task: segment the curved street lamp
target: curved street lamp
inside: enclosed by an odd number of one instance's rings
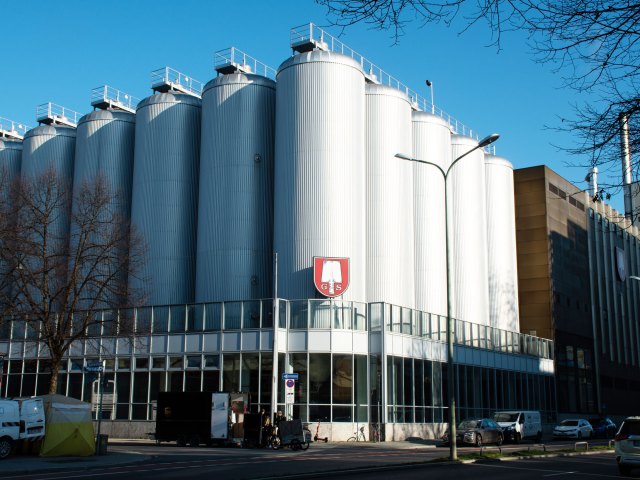
[[[445,211],[445,248],[446,252],[447,314],[447,328],[446,332],[447,342],[447,356],[448,370],[447,368],[449,421],[448,422],[450,449],[450,460],[454,461],[457,460],[456,415],[455,385],[454,364],[454,331],[455,327],[451,313],[451,278],[449,232],[447,180],[453,166],[463,158],[477,149],[482,148],[498,140],[500,134],[494,133],[480,140],[478,144],[466,152],[454,159],[447,169],[445,170],[437,164],[427,160],[417,159],[401,153],[398,153],[394,156],[400,159],[434,166],[442,174],[444,181]]]

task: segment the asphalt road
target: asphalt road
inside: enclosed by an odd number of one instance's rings
[[[38,480],[134,478],[138,480],[161,480],[193,478],[208,478],[241,480],[275,478],[331,478],[335,480],[346,478],[387,478],[391,475],[400,475],[404,478],[450,478],[455,475],[456,480],[486,478],[506,479],[561,478],[619,478],[613,453],[609,452],[580,456],[508,461],[483,461],[471,464],[424,463],[437,458],[447,457],[448,449],[402,442],[399,444],[313,444],[308,451],[242,449],[236,448],[179,448],[174,446],[137,443],[110,445],[110,455],[136,457],[141,460],[127,464],[76,464],[71,458],[67,464],[61,459],[56,471],[43,471],[28,473],[12,473],[0,471],[0,478],[8,480]],[[479,452],[477,448],[463,448],[460,453]],[[570,444],[555,443],[554,448],[566,447]],[[522,450],[526,445],[505,447]],[[640,478],[640,470],[635,477]],[[32,458],[36,462],[42,459]]]

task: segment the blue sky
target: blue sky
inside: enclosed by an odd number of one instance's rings
[[[291,27],[314,22],[428,99],[431,94],[423,81],[429,79],[434,82],[435,104],[484,136],[495,131],[502,135],[496,146],[497,153],[511,161],[516,168],[545,164],[584,189],[585,166],[571,168],[568,164],[586,165],[589,159],[570,156],[553,145],[571,145],[571,136],[545,128],[557,125],[561,116],[571,116],[571,103],[579,100],[572,91],[562,88],[561,78],[552,68],[535,62],[522,32],[509,32],[503,35],[501,52],[491,45],[490,31],[482,23],[461,34],[462,23],[448,29],[445,25],[410,26],[395,46],[390,32],[373,30],[365,25],[352,26],[344,32],[328,25],[326,11],[311,0],[238,0],[234,2],[213,0],[149,1],[31,0],[14,3],[3,11],[3,59],[0,68],[0,116],[35,126],[35,107],[50,100],[82,113],[90,111],[90,90],[105,83],[141,98],[150,94],[150,71],[168,65],[204,82],[214,77],[212,53],[233,45],[275,69],[290,55],[289,34]],[[613,203],[616,208],[621,208],[617,197]]]

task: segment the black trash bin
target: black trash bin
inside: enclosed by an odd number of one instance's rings
[[[108,450],[108,435],[101,434],[96,436],[96,455],[106,455]]]

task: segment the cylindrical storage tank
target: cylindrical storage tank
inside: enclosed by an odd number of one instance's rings
[[[116,197],[113,206],[113,210],[118,216],[126,219],[130,218],[131,200],[131,186],[132,180],[135,137],[135,115],[127,112],[103,110],[97,110],[82,117],[77,125],[76,157],[74,176],[74,195],[78,191],[83,182],[94,182],[99,174],[105,179],[108,186]]]
[[[365,171],[364,120],[365,114],[364,75],[358,62],[342,54],[317,50],[292,56],[280,66],[277,76],[276,115],[276,145],[274,195],[274,250],[278,255],[278,297],[297,299],[320,297],[313,283],[313,257],[348,257],[350,261],[349,287],[343,296],[344,300],[366,301],[365,236],[366,211],[365,206]]]
[[[446,233],[444,176],[434,165],[414,163],[414,207],[415,229],[415,275],[416,309],[422,311],[438,315],[447,315],[446,290]],[[413,150],[412,154],[414,158],[435,163],[445,171],[451,163],[451,131],[448,123],[440,117],[426,112],[414,111],[412,115],[413,126],[412,130]]]
[[[21,141],[16,141],[0,139],[0,205],[4,205],[7,200],[8,202],[11,185],[20,174],[23,145]]]
[[[202,142],[201,146],[196,279],[196,302],[202,302],[267,298],[271,296],[272,274],[273,208],[273,167],[275,116],[275,82],[265,77],[249,74],[230,74],[217,77],[205,86],[202,99]]]
[[[481,149],[477,149],[457,162],[450,171],[448,183],[449,207],[449,229],[450,255],[452,271],[452,316],[459,320],[485,325],[489,325],[487,254],[485,198],[484,154]],[[468,137],[460,135],[452,135],[452,161],[476,147],[478,142]]]
[[[513,168],[510,162],[497,156],[487,155],[485,161],[488,264],[490,326],[497,328],[512,331],[519,331],[518,306],[518,289],[515,212]]]
[[[147,246],[147,255],[140,275],[129,277],[129,290],[133,297],[143,296],[150,305],[191,303],[194,299],[196,236],[201,115],[201,100],[188,94],[172,93],[151,95],[139,103],[136,114],[134,167],[133,171],[131,221]]]
[[[96,181],[104,182],[110,196],[110,202],[105,211],[113,216],[114,227],[124,226],[130,220],[131,208],[131,191],[135,136],[135,115],[127,112],[103,110],[98,110],[81,117],[76,130],[77,134],[73,191],[73,211],[77,213],[80,206],[76,204],[82,189],[85,185],[91,188],[96,186]],[[126,272],[121,270],[117,278],[113,279],[111,291],[124,293],[127,282]],[[99,304],[100,309],[122,305],[125,298],[111,296],[107,298],[105,293],[104,303]],[[72,228],[71,247],[73,253],[77,248],[77,237]],[[104,268],[114,267],[112,262]],[[84,275],[91,275],[88,270]],[[124,251],[119,255],[127,255]]]
[[[367,251],[367,302],[384,302],[414,309],[415,296],[413,190],[413,163],[394,157],[398,153],[411,152],[411,105],[407,96],[395,88],[374,84],[367,84],[365,89],[366,95],[366,163],[367,233],[366,237]]]
[[[34,182],[50,172],[55,172],[59,180],[58,188],[62,188],[71,199],[73,177],[76,135],[76,129],[67,127],[43,125],[30,130],[26,134],[23,141],[21,176],[24,182],[28,184]],[[51,215],[55,219],[50,227],[51,235],[49,239],[50,244],[59,242],[59,246],[52,245],[52,249],[59,248],[67,248],[69,240],[70,210],[70,204],[59,207],[59,212]]]

